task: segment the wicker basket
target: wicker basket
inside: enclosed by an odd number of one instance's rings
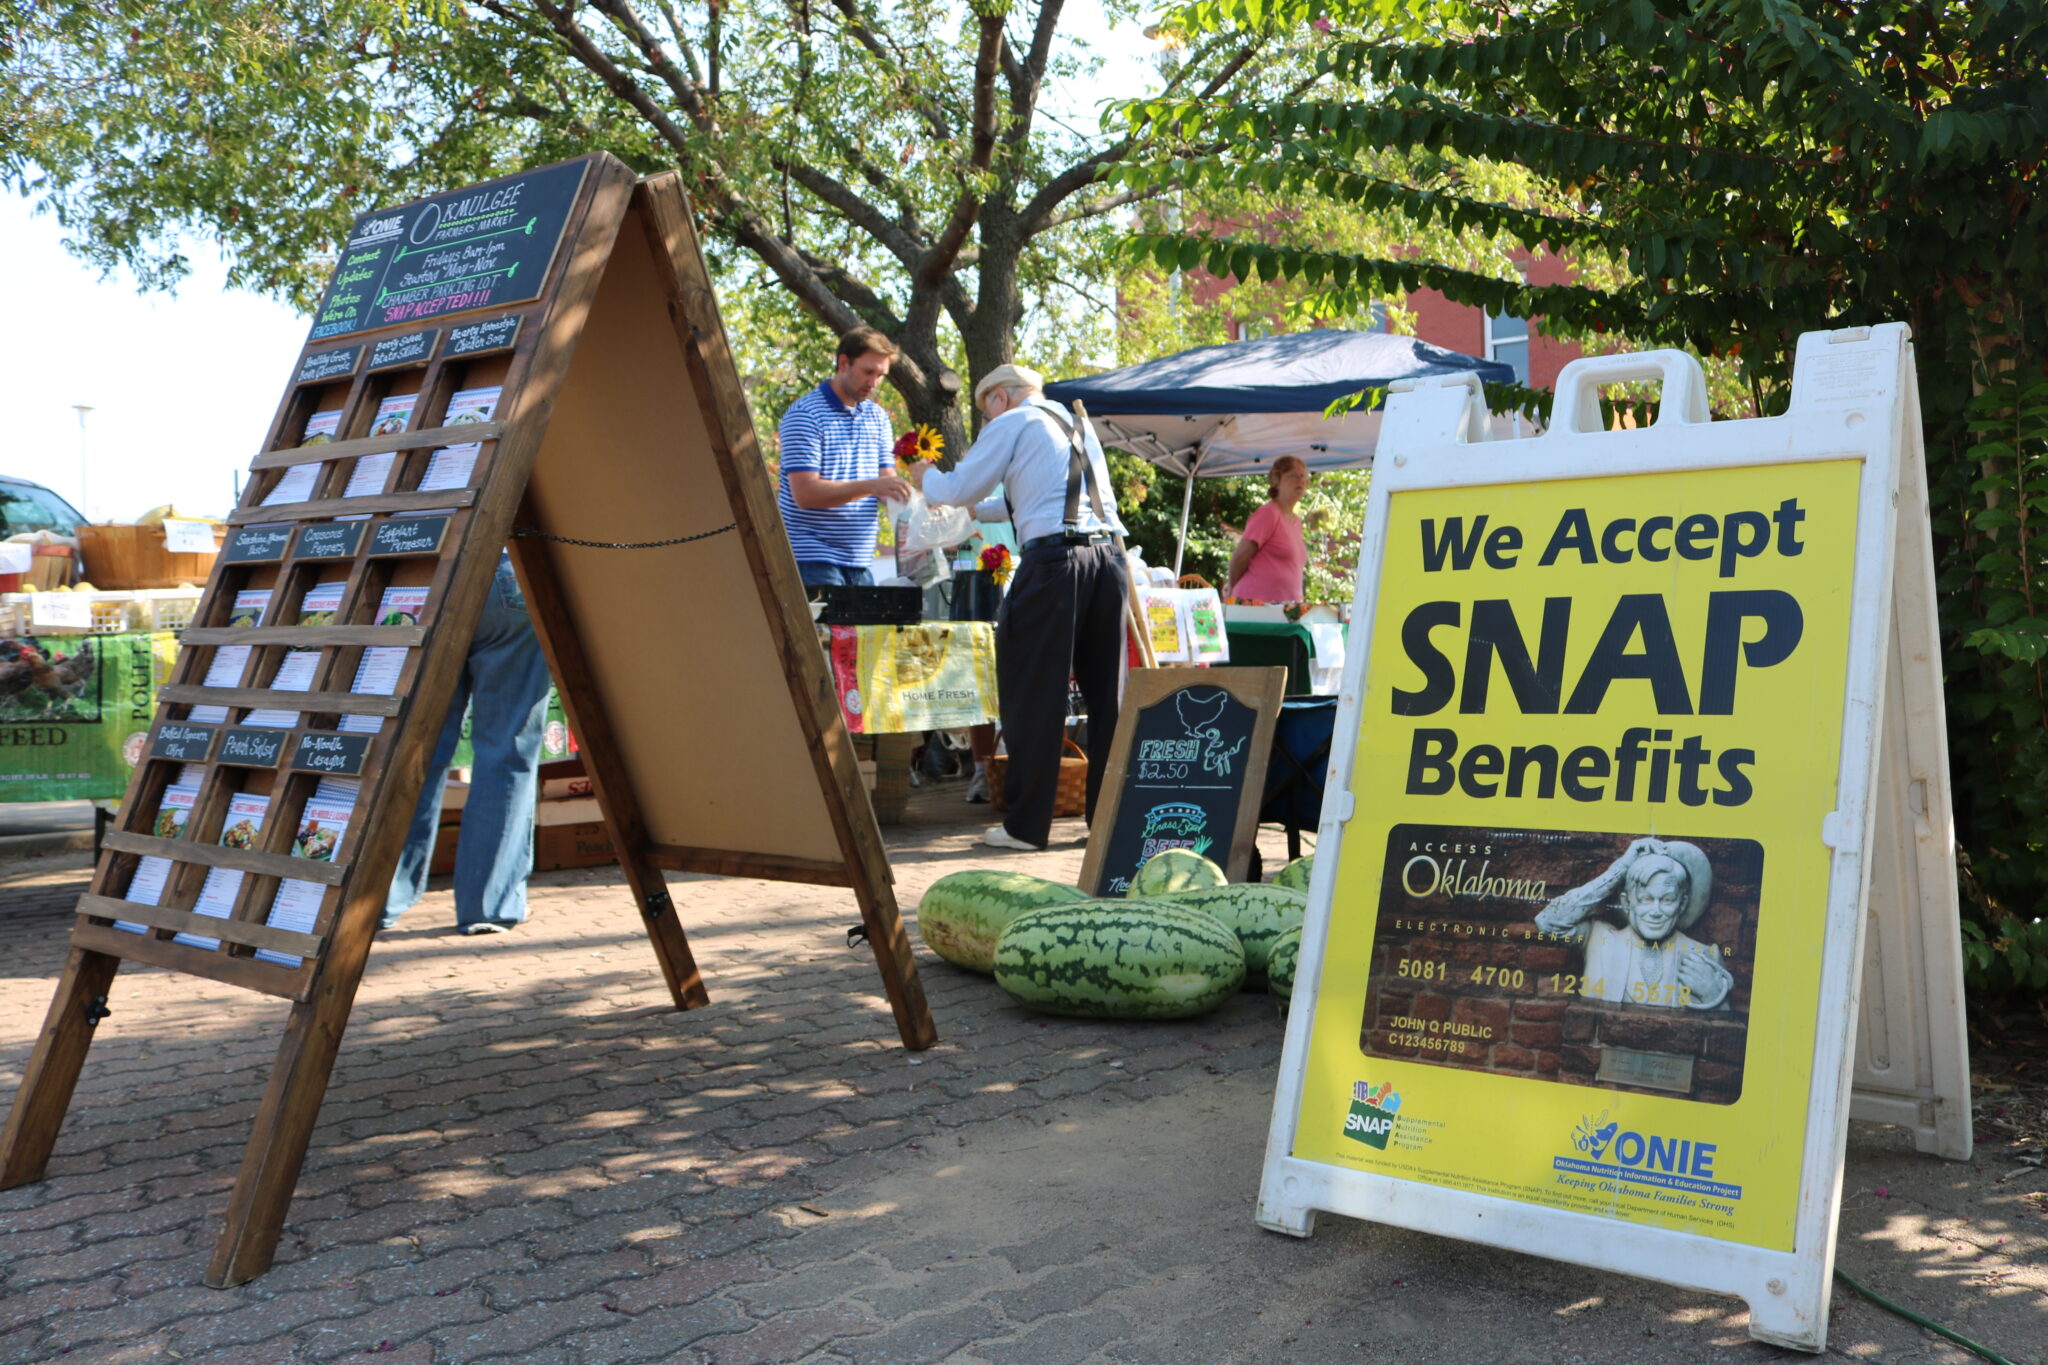
[[[1086,807],[1087,758],[1083,750],[1070,739],[1064,739],[1053,812],[1054,818],[1077,818],[1084,815]],[[988,759],[989,792],[992,810],[1001,811],[1008,807],[1004,794],[1004,779],[1008,756],[999,754]]]

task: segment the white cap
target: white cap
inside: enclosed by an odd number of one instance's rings
[[[989,389],[1004,386],[1015,385],[1042,390],[1044,383],[1043,376],[1035,370],[1012,364],[1006,364],[997,367],[985,374],[975,385],[973,399],[977,405]]]

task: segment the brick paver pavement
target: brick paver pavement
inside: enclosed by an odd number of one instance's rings
[[[272,1272],[232,1291],[200,1283],[285,1010],[282,1003],[148,968],[122,971],[46,1181],[0,1193],[0,1362],[327,1361],[370,1354],[404,1362],[989,1362],[1303,1360],[1757,1361],[1781,1354],[1746,1343],[1740,1304],[1334,1217],[1305,1242],[1261,1233],[1249,1220],[1283,1025],[1271,1000],[1249,993],[1202,1021],[1124,1026],[1035,1018],[1012,1006],[989,981],[919,954],[942,1042],[918,1056],[899,1048],[869,953],[844,941],[857,914],[849,892],[742,880],[673,878],[676,899],[714,1000],[706,1010],[674,1012],[629,902],[609,868],[538,877],[530,925],[498,939],[455,936],[447,894],[434,894],[375,949]],[[1843,1260],[1880,1287],[2039,1365],[2044,1327],[2042,1177],[1957,1183],[1880,1130],[1858,1128],[1844,1214]],[[0,865],[0,1101],[9,1100],[46,1007],[86,864],[75,856]],[[1053,850],[1023,857],[980,850],[950,787],[920,801],[924,822],[888,831],[905,910],[945,871],[997,862],[1069,879],[1079,870],[1081,826],[1062,821]],[[1845,1298],[1835,1313],[1835,1351],[1866,1360],[1966,1360],[1918,1330]]]

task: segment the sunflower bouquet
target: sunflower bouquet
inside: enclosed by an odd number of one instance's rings
[[[1013,571],[1012,558],[1008,547],[1000,544],[986,546],[980,554],[980,567],[991,574],[994,582],[1000,587],[1006,585]]]
[[[912,464],[919,461],[937,461],[943,455],[944,443],[942,434],[930,426],[920,424],[903,433],[897,440],[892,448],[898,474],[907,477]]]

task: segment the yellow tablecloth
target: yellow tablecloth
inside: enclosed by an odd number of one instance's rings
[[[833,626],[819,628],[830,661],[836,693],[851,732],[859,734],[919,732],[932,729],[953,729],[994,720],[997,713],[994,626],[986,622],[932,622],[914,626]]]

